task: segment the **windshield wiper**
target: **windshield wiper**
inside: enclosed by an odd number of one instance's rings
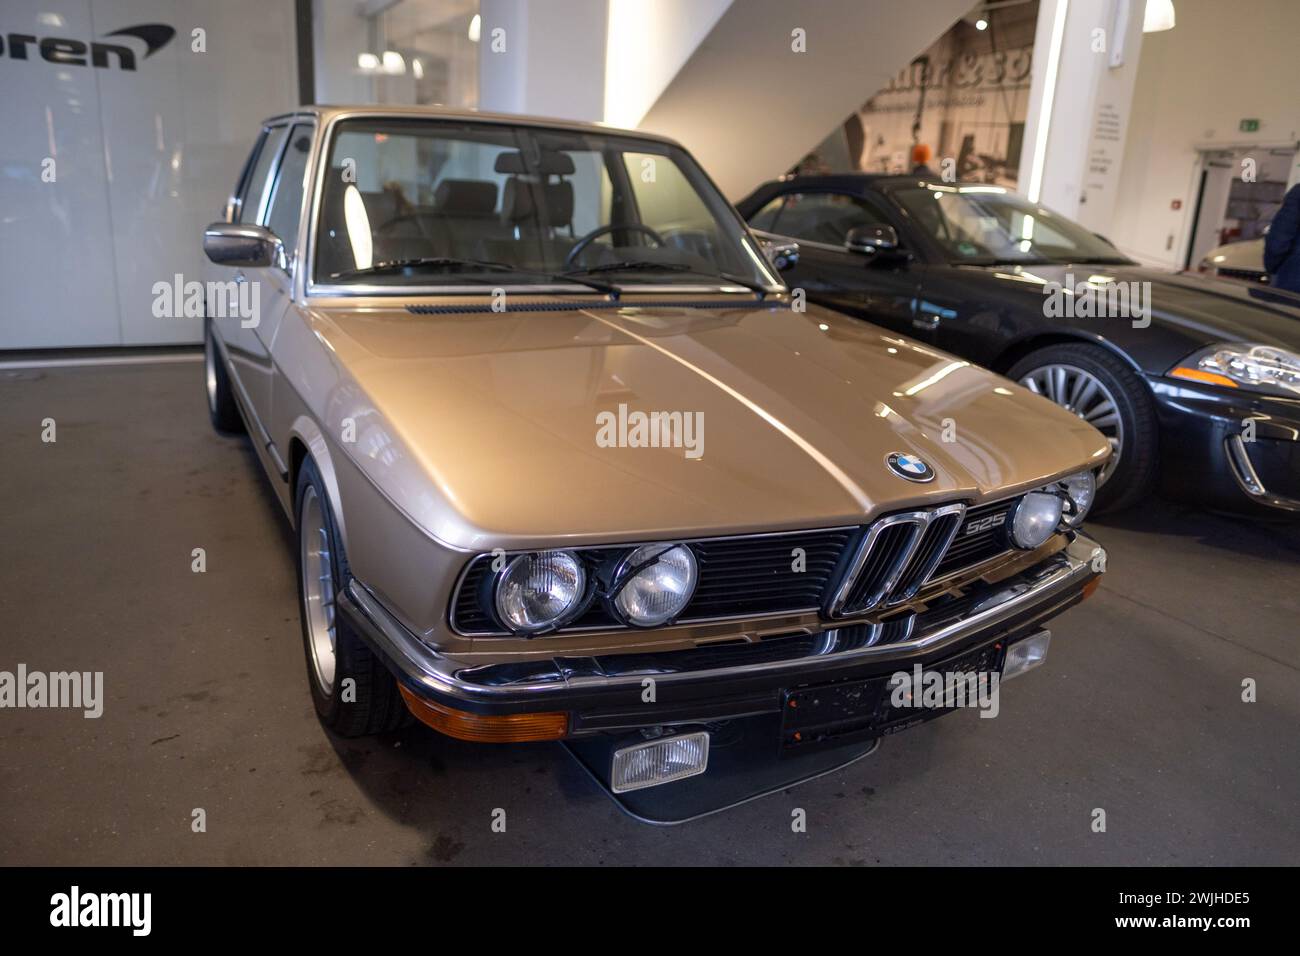
[[[368,275],[384,275],[407,270],[434,271],[464,270],[471,271],[506,272],[521,271],[508,263],[484,260],[450,257],[416,257],[379,262],[365,268],[355,269],[332,274],[330,278],[347,278]]]
[[[349,278],[367,275],[384,275],[411,270],[436,272],[457,270],[498,273],[514,273],[552,281],[562,280],[587,287],[606,294],[617,294],[618,287],[610,283],[567,276],[553,276],[546,273],[522,269],[505,262],[453,257],[416,257],[377,263],[364,269],[356,269],[332,274],[330,278]]]
[[[769,291],[767,287],[752,280],[722,272],[716,273],[697,269],[682,263],[666,263],[649,260],[621,260],[568,271],[560,274],[561,278],[572,278],[593,273],[603,273],[627,271],[642,271],[690,274],[720,280],[744,287],[761,295],[765,294]]]

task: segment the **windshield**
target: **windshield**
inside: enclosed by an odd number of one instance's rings
[[[1130,261],[1112,245],[1081,226],[996,186],[932,186],[904,187],[890,192],[912,217],[943,248],[950,261],[974,264],[1089,263],[1118,264]]]
[[[675,146],[633,137],[459,121],[360,119],[342,121],[334,128],[322,190],[313,274],[315,283],[442,286],[577,283],[600,289],[649,284],[778,286],[779,282],[736,215],[688,155]]]

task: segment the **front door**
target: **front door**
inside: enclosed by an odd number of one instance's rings
[[[799,263],[782,275],[792,289],[803,288],[809,300],[909,336],[919,337],[913,321],[918,282],[906,255],[849,252],[844,243],[849,230],[858,226],[893,223],[878,202],[842,192],[785,192],[771,201],[751,218],[751,225],[762,234],[799,243]]]

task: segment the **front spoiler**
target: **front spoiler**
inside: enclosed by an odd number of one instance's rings
[[[905,631],[883,640],[880,626],[852,620],[829,622],[826,630],[724,646],[648,654],[635,654],[470,666],[436,652],[400,624],[356,578],[338,597],[338,608],[409,691],[425,699],[469,713],[492,715],[562,711],[570,713],[570,735],[666,724],[721,720],[779,711],[781,690],[797,685],[867,677],[917,663],[925,664],[950,654],[990,642],[1022,636],[1083,598],[1085,586],[1105,569],[1105,552],[1095,541],[1076,533],[1066,548],[1014,577],[992,584],[977,581],[962,594],[931,603],[927,609],[884,626]]]

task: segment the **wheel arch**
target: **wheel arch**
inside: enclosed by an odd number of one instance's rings
[[[1014,365],[1029,354],[1049,346],[1067,344],[1090,344],[1104,349],[1124,362],[1140,377],[1145,378],[1142,368],[1125,351],[1103,336],[1070,329],[1031,334],[1016,340],[1004,347],[990,362],[988,367],[999,374],[1006,375]]]
[[[310,455],[324,484],[337,528],[346,550],[348,540],[342,500],[334,460],[324,433],[313,420],[301,414],[293,423],[290,429],[289,456],[289,486],[293,503],[291,509],[291,521],[296,529],[298,521],[296,495],[298,479],[303,462]]]

